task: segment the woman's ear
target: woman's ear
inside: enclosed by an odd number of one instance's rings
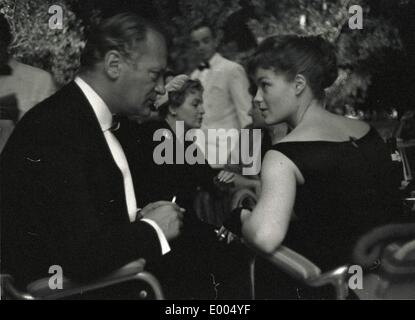
[[[111,50],[106,53],[104,61],[104,66],[105,72],[110,79],[115,80],[119,78],[121,73],[121,60],[122,58],[120,53],[116,50]]]
[[[301,74],[297,74],[294,79],[295,91],[295,93],[297,96],[301,94],[304,90],[307,84],[307,81],[305,77]]]

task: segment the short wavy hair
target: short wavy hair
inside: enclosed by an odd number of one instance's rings
[[[189,93],[198,92],[203,93],[203,86],[199,80],[188,79],[180,89],[175,91],[171,91],[168,93],[169,101],[163,105],[159,107],[158,111],[160,118],[165,119],[168,113],[169,107],[176,108],[180,107],[184,103],[186,98]]]

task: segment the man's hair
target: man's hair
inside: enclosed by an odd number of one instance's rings
[[[188,79],[183,85],[180,89],[168,92],[169,102],[161,106],[158,111],[160,118],[165,119],[168,113],[169,107],[176,108],[180,107],[185,101],[189,93],[199,92],[203,93],[203,87],[200,81],[196,79]]]
[[[12,35],[11,31],[10,26],[6,18],[1,14],[0,15],[0,40],[1,46],[5,46],[6,48],[11,44],[12,40]]]
[[[81,55],[81,67],[85,69],[91,68],[97,63],[103,60],[106,53],[111,50],[117,50],[127,58],[132,58],[133,50],[137,48],[137,45],[145,40],[149,30],[155,31],[161,34],[164,34],[160,27],[141,17],[133,13],[121,13],[102,20],[97,25],[92,26],[87,38],[86,45]]]
[[[215,30],[210,23],[206,20],[196,20],[190,27],[190,33],[192,33],[194,31],[205,27],[209,29],[211,33],[213,38],[216,38],[216,34]]]

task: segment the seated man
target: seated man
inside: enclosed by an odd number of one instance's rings
[[[167,52],[164,38],[156,26],[133,14],[123,13],[104,20],[91,32],[81,58],[81,72],[77,78],[55,94],[30,110],[17,125],[0,158],[1,182],[1,261],[2,273],[11,273],[16,279],[17,285],[21,287],[38,278],[50,276],[47,270],[54,265],[60,266],[65,277],[77,281],[89,281],[112,271],[133,260],[144,258],[148,260],[160,258],[170,250],[168,242],[179,235],[183,210],[173,203],[160,201],[147,205],[138,201],[140,194],[147,192],[140,184],[140,173],[137,169],[137,157],[136,142],[129,130],[128,122],[113,123],[113,115],[150,114],[149,107],[158,93],[164,94],[163,71],[166,65]]]

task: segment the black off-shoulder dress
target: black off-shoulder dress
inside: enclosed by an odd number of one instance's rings
[[[298,168],[305,179],[305,183],[297,187],[294,213],[284,244],[299,252],[318,264],[323,271],[340,265],[344,263],[350,263],[352,250],[359,237],[373,228],[383,224],[399,221],[401,214],[399,191],[400,176],[396,166],[392,161],[390,150],[373,127],[368,133],[358,139],[351,137],[349,141],[340,142],[322,141],[287,142],[274,145],[272,149],[281,152],[291,160]]]
[[[369,132],[360,138],[352,138],[345,142],[319,141],[280,142],[271,148],[280,152],[289,158],[298,167],[306,182],[297,186],[293,217],[283,244],[303,255],[319,266],[322,271],[327,271],[345,264],[351,264],[353,248],[360,236],[377,226],[401,221],[402,215],[399,188],[400,181],[399,166],[393,163],[390,150],[380,137],[374,128],[370,128]],[[274,270],[263,261],[258,266],[257,272],[259,280],[258,287],[260,293],[258,298],[309,299],[334,298],[329,287],[318,290],[306,288]]]

